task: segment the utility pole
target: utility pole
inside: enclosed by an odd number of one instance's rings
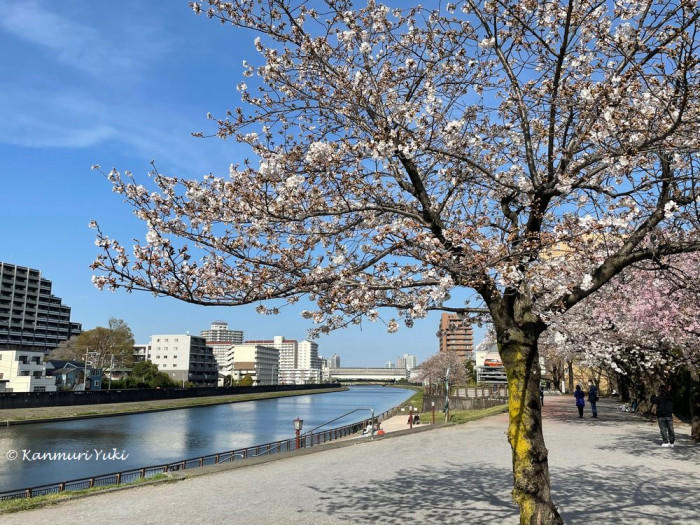
[[[445,376],[445,403],[444,407],[445,419],[445,423],[449,423],[449,379],[450,367],[448,366]]]
[[[110,366],[109,377],[108,390],[111,390],[111,383],[113,371],[114,361],[114,355],[112,354],[110,354]]]
[[[88,362],[89,348],[86,348],[86,353],[84,367],[84,381],[83,383],[84,387],[83,391],[87,391],[87,378]]]

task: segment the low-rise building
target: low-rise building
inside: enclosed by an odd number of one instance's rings
[[[297,369],[279,370],[279,384],[317,384],[321,382],[321,368],[313,369],[305,368],[303,369]]]
[[[211,347],[207,346],[204,338],[199,336],[193,336],[186,334],[159,334],[150,336],[150,342],[146,349],[146,360],[150,361],[158,366],[159,371],[167,373],[176,382],[190,382],[200,387],[217,386],[218,366],[213,354]]]
[[[46,376],[46,366],[43,360],[45,355],[43,351],[13,350],[0,350],[0,388],[6,392],[56,392],[55,378]]]

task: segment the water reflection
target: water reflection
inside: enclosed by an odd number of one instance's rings
[[[273,399],[160,412],[52,423],[13,426],[0,429],[0,491],[60,481],[162,463],[291,438],[294,434],[292,421],[297,417],[304,419],[304,432],[357,408],[373,408],[376,415],[399,404],[413,393],[409,390],[374,386],[351,387],[348,391]],[[23,451],[43,452],[56,451],[68,453],[110,451],[114,449],[127,451],[129,457],[123,461],[86,460],[76,461],[22,461]],[[370,412],[360,411],[331,424],[335,427],[369,417]],[[15,461],[6,460],[8,450],[18,451],[20,458]]]

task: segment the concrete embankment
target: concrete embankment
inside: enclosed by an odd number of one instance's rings
[[[347,387],[314,389],[229,395],[174,399],[116,403],[108,403],[96,405],[85,405],[6,409],[0,410],[0,427],[21,424],[39,423],[113,416],[162,411],[256,400],[344,391]]]

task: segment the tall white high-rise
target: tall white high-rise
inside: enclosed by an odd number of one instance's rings
[[[215,321],[211,323],[209,330],[202,330],[200,335],[206,339],[207,344],[214,343],[221,343],[219,342],[234,344],[241,344],[243,340],[243,331],[237,330],[230,330],[228,327],[228,323],[224,321]]]
[[[201,336],[205,338],[206,344],[212,348],[213,354],[217,362],[220,371],[226,370],[227,366],[227,354],[230,347],[234,345],[243,343],[243,331],[235,330],[229,330],[228,325],[225,321],[214,321],[210,326],[210,330],[201,330]]]
[[[333,354],[330,359],[329,362],[329,367],[332,368],[340,368],[340,356],[336,354]]]
[[[321,360],[318,354],[318,345],[316,342],[308,340],[304,340],[299,343],[297,353],[297,368],[302,369],[321,369]]]
[[[406,369],[410,371],[411,370],[417,367],[417,359],[415,355],[411,354],[404,354],[405,363],[406,365]]]
[[[410,371],[417,366],[417,360],[415,355],[411,354],[404,354],[397,358],[397,363],[396,367],[400,369],[405,369]]]

